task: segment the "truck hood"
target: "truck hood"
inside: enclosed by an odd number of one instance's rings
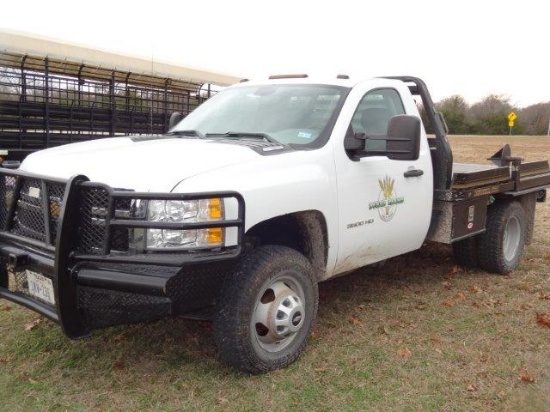
[[[126,137],[122,138],[110,138],[66,145],[39,151],[28,156],[19,168],[35,174],[66,179],[76,175],[85,175],[92,181],[105,183],[115,188],[126,188],[138,191],[169,192],[182,180],[209,171],[256,160],[262,156],[249,148],[225,143],[181,138],[167,138],[149,139]]]

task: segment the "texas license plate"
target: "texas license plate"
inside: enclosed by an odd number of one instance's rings
[[[55,300],[52,280],[38,273],[26,269],[26,273],[28,284],[29,293],[33,296],[39,299],[49,303],[55,306]]]

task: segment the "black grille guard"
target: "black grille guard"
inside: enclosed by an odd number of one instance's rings
[[[244,199],[238,192],[209,192],[188,194],[136,192],[114,189],[107,185],[93,182],[83,175],[74,176],[67,181],[34,174],[23,171],[0,169],[0,248],[2,263],[0,267],[0,296],[37,312],[60,324],[65,334],[70,337],[79,337],[89,333],[79,314],[76,275],[80,267],[90,262],[128,263],[177,267],[238,257],[242,251],[245,209]],[[237,227],[237,245],[217,250],[200,250],[193,253],[185,252],[126,253],[113,250],[113,233],[120,229],[146,229],[151,228],[177,230],[205,229],[215,227]],[[236,219],[193,223],[177,222],[153,222],[142,219],[116,216],[116,205],[131,200],[195,200],[210,198],[234,198],[238,203],[238,215]],[[9,270],[24,268],[29,261],[46,269],[51,273],[55,299],[55,307],[23,294],[9,290]],[[107,194],[106,209],[104,213],[104,232],[100,247],[92,253],[82,248],[83,205],[86,191],[100,190]],[[36,206],[39,199],[43,212],[31,215],[40,223],[32,225],[34,230],[30,232],[15,218],[23,201],[21,190],[28,179],[39,185],[34,194]],[[57,197],[52,201],[51,186],[65,185],[61,204],[56,204]],[[43,235],[35,234],[43,229]]]

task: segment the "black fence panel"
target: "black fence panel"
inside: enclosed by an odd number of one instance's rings
[[[187,114],[209,97],[213,91],[210,86],[197,82],[179,80],[98,67],[93,67],[71,62],[0,52],[0,158],[21,159],[31,152],[48,147],[111,136],[160,134],[167,130],[170,116],[175,111]]]

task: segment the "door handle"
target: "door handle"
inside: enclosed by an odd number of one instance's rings
[[[423,175],[423,170],[417,169],[412,169],[410,170],[406,170],[408,171],[404,172],[404,177],[408,178],[409,177],[418,177]]]

